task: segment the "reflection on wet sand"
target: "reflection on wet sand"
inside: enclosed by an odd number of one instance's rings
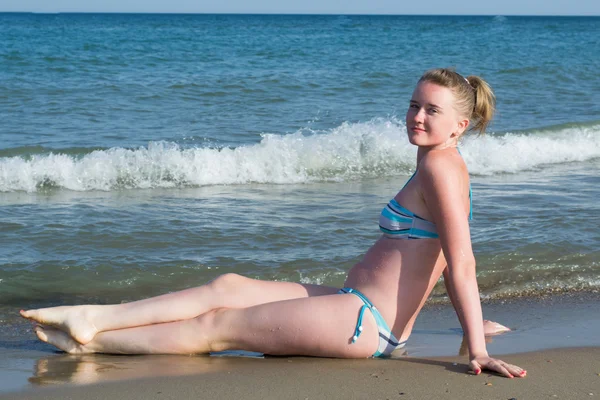
[[[32,376],[28,380],[33,386],[46,386],[60,384],[85,385],[115,381],[132,380],[146,378],[208,374],[234,371],[249,367],[253,368],[261,363],[262,354],[257,353],[234,351],[221,353],[216,356],[196,355],[187,356],[157,355],[124,356],[99,354],[81,355],[56,354],[38,359]],[[457,354],[464,356],[468,354],[467,342],[464,336]],[[392,354],[392,358],[404,358],[410,355],[410,351],[403,349]],[[492,338],[487,336],[485,341],[491,344]],[[226,357],[222,355],[232,355],[236,357]]]
[[[39,359],[35,366],[34,375],[27,380],[34,386],[45,386],[59,384],[67,384],[82,385],[116,381],[158,377],[192,375],[224,372],[247,366],[252,363],[260,363],[262,360],[255,358],[238,357],[234,359],[230,357],[182,356],[155,355],[151,356],[121,356],[97,354],[76,356],[65,354],[58,354]]]

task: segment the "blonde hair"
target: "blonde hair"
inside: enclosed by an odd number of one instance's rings
[[[456,109],[463,115],[470,119],[473,123],[468,130],[476,130],[483,134],[491,121],[495,111],[495,105],[496,101],[495,96],[489,84],[481,78],[477,76],[471,75],[466,78],[449,68],[432,69],[424,73],[418,82],[430,82],[446,88],[450,89],[456,98]]]

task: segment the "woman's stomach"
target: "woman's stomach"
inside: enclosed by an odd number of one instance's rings
[[[445,266],[445,261],[442,255],[439,239],[393,239],[382,236],[367,252],[361,261],[350,270],[344,286],[359,290],[377,307],[392,330],[397,336],[402,334],[407,325],[415,317],[438,280]]]

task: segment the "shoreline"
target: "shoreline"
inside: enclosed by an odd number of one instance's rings
[[[354,389],[348,396],[360,398],[370,396],[366,391],[356,397],[374,378],[370,374],[390,375],[390,381],[381,380],[384,388],[396,387],[396,379],[405,382],[405,392],[415,394],[426,388],[435,389],[439,379],[449,379],[449,392],[466,399],[471,398],[464,387],[473,386],[475,398],[492,398],[479,388],[492,378],[492,384],[508,391],[517,388],[556,384],[556,392],[542,398],[589,386],[589,392],[600,396],[591,387],[600,387],[600,338],[592,332],[600,332],[600,292],[578,292],[551,296],[506,299],[499,301],[482,301],[484,317],[509,326],[514,331],[488,338],[488,350],[491,355],[525,368],[534,383],[519,383],[493,375],[476,377],[466,373],[468,364],[459,323],[450,304],[431,304],[426,306],[419,316],[407,346],[386,360],[344,360],[298,357],[241,357],[210,356],[125,356],[103,355],[72,356],[54,351],[52,347],[37,341],[22,326],[10,336],[0,339],[0,398],[104,398],[117,395],[111,391],[128,390],[128,398],[142,398],[150,395],[146,387],[155,389],[153,396],[167,388],[171,391],[185,390],[172,398],[199,396],[201,391],[208,398],[237,398],[241,395],[254,399],[262,398],[261,389],[271,385],[272,398],[295,398],[287,392],[300,384],[307,395],[302,397],[299,390],[293,389],[299,398],[340,397],[333,394],[332,387],[345,390],[348,385]],[[322,392],[317,392],[313,384],[320,381]],[[401,398],[385,394],[382,390],[380,398]],[[355,378],[349,379],[346,374],[349,370]],[[564,370],[564,365],[570,365],[571,370]],[[524,398],[538,398],[529,394]],[[504,398],[520,397],[513,394]],[[354,383],[364,381],[366,386]],[[554,376],[552,383],[547,376]]]

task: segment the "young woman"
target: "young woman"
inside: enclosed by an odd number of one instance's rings
[[[482,369],[492,370],[509,377],[524,377],[527,371],[488,356],[468,221],[471,213],[471,192],[467,168],[457,148],[458,140],[469,128],[483,132],[490,121],[494,112],[495,98],[487,83],[475,76],[463,77],[449,68],[427,71],[416,85],[406,116],[408,140],[418,147],[416,172],[384,209],[380,218],[380,228],[383,234],[349,273],[343,289],[295,283],[259,281],[232,274],[226,274],[203,286],[125,304],[58,307],[20,312],[22,316],[38,323],[35,330],[39,339],[69,353],[184,354],[239,349],[274,355],[302,355],[349,358],[385,356],[406,343],[418,313],[443,272],[447,289],[465,333],[470,357],[470,368],[478,375]]]

